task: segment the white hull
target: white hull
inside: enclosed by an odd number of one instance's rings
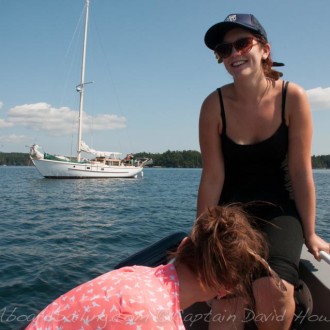
[[[33,163],[37,169],[44,177],[49,178],[127,178],[136,177],[140,172],[142,175],[143,167],[141,166],[113,166],[101,164],[84,163],[61,161],[56,160],[40,159],[34,159],[31,157]]]

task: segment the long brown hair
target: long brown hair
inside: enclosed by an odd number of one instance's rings
[[[229,205],[227,206],[219,206],[208,209],[197,219],[192,229],[189,239],[174,254],[176,261],[186,264],[196,275],[202,286],[217,292],[226,288],[232,293],[246,298],[248,302],[253,302],[251,286],[254,279],[264,275],[277,276],[271,270],[265,260],[268,255],[268,246],[263,234],[253,227],[246,213],[237,205]]]

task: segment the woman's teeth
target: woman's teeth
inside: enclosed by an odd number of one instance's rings
[[[243,60],[242,60],[232,63],[232,66],[235,67],[239,66],[245,63],[245,61]]]

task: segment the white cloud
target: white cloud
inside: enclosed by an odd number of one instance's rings
[[[3,103],[4,102],[0,101],[0,110],[3,106]]]
[[[84,130],[101,130],[116,129],[125,128],[126,126],[126,118],[124,117],[120,117],[116,115],[110,115],[104,114],[98,115],[94,117],[84,114]]]
[[[14,126],[13,125],[13,124],[0,118],[0,128],[5,128]]]
[[[326,88],[316,87],[318,88],[311,89],[307,91],[307,95],[308,95],[312,110],[318,110],[325,109],[330,110],[330,87]]]
[[[29,140],[31,139],[23,135],[10,134],[12,135],[4,136],[0,136],[0,142],[3,143],[3,142],[8,143],[20,143],[18,144],[24,143]]]
[[[46,131],[51,135],[58,136],[66,134],[70,134],[76,129],[78,120],[78,112],[67,107],[55,108],[48,104],[40,102],[41,103],[18,105],[8,111],[8,122],[12,125],[22,126],[38,130]],[[104,130],[117,129],[126,127],[126,118],[115,115],[101,114],[93,117],[85,114],[83,114],[83,129],[86,131],[90,129],[97,130]]]

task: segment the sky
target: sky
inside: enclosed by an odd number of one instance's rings
[[[203,39],[208,28],[232,13],[253,13],[266,29],[271,46],[273,60],[285,63],[284,79],[295,82],[306,89],[311,106],[314,129],[312,155],[330,155],[330,47],[329,0],[165,0],[90,0],[90,21],[88,34],[85,82],[91,82],[85,85],[83,139],[91,148],[124,153],[137,152],[162,153],[168,150],[199,150],[198,133],[198,123],[201,104],[207,95],[220,86],[231,82],[231,78],[222,66],[217,63],[212,52],[204,44]],[[48,153],[75,155],[77,140],[76,127],[78,118],[79,96],[75,87],[80,83],[81,53],[85,0],[0,0],[0,152],[28,152],[28,147],[35,143]]]

